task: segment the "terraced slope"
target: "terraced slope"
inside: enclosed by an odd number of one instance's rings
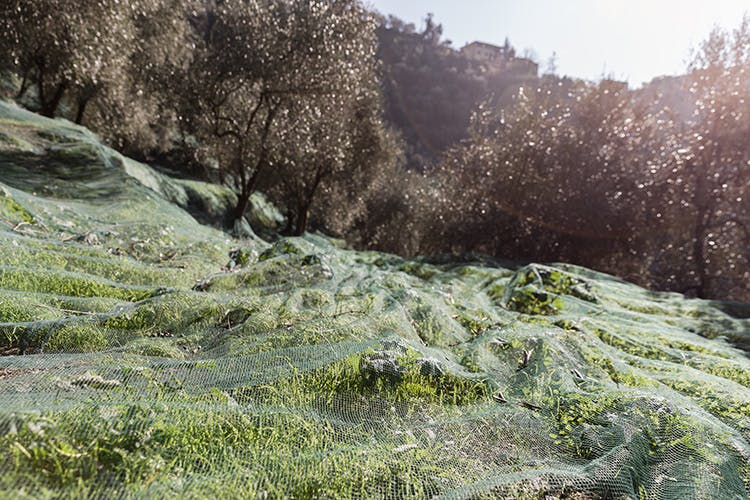
[[[227,195],[221,188],[172,180],[102,147],[89,132],[65,123],[46,120],[7,104],[0,104],[0,353],[0,497],[233,497],[492,498],[747,498],[750,485],[750,378],[748,305],[688,300],[678,295],[649,292],[606,275],[567,265],[512,266],[490,261],[404,260],[389,255],[349,251],[336,241],[315,236],[268,244],[256,238],[239,241],[200,224],[178,206],[220,206]]]

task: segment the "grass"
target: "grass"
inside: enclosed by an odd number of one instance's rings
[[[45,120],[0,102],[0,306],[0,497],[162,497],[377,498],[446,496],[460,498],[572,498],[682,496],[727,498],[747,496],[750,416],[750,364],[746,355],[725,341],[701,337],[697,332],[718,332],[730,339],[747,339],[748,321],[728,318],[714,304],[658,295],[573,266],[533,265],[511,269],[468,257],[413,259],[347,250],[340,242],[312,235],[267,243],[256,239],[238,241],[198,222],[175,204],[217,212],[230,201],[226,190],[157,175],[146,166],[130,164],[98,143],[85,130]],[[279,225],[279,214],[266,205],[260,218]]]

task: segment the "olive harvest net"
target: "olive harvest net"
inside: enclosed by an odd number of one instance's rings
[[[102,146],[90,132],[65,122],[49,120],[0,102],[0,354],[0,497],[78,497],[443,498],[748,498],[750,480],[750,305],[689,300],[679,295],[650,292],[607,275],[568,265],[518,265],[468,258],[403,259],[383,253],[350,251],[339,241],[317,235],[266,242],[252,236],[239,241],[197,222],[185,209],[212,210],[232,197],[218,186],[171,179]],[[260,219],[276,217],[268,206]]]

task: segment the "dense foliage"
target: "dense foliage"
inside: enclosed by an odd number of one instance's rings
[[[622,83],[605,79],[595,84],[549,75],[523,85],[508,102],[507,96],[488,97],[474,110],[465,140],[442,155],[439,164],[424,176],[411,176],[389,227],[379,234],[403,234],[399,239],[379,238],[375,246],[404,254],[480,251],[506,259],[573,262],[605,270],[655,288],[673,290],[701,297],[750,298],[750,215],[747,202],[750,178],[747,138],[750,131],[750,87],[745,76],[750,68],[750,22],[747,17],[735,32],[716,30],[696,52],[687,76],[658,80],[634,92]]]
[[[534,82],[536,75],[515,71],[496,71],[479,61],[473,60],[453,48],[451,42],[442,37],[443,28],[429,14],[422,30],[395,17],[382,18],[377,32],[379,47],[378,55],[382,62],[383,86],[386,97],[385,118],[405,137],[406,161],[409,168],[423,171],[439,161],[440,157],[455,144],[468,137],[467,131],[472,113],[478,104],[492,94],[506,103],[522,83]],[[506,39],[507,50],[510,54],[515,52]]]
[[[274,194],[291,221],[288,231],[299,234],[305,231],[319,192],[361,204],[370,184],[352,180],[351,170],[364,179],[373,177],[372,170],[387,171],[397,158],[393,137],[384,129],[380,115],[380,90],[376,73],[375,19],[354,0],[316,2],[299,0],[236,1],[78,2],[8,2],[2,9],[2,29],[9,34],[0,47],[2,65],[20,78],[16,98],[22,98],[34,83],[35,97],[30,103],[46,116],[63,115],[95,128],[111,142],[137,158],[163,161],[178,169],[194,172],[224,181],[236,191],[237,201],[232,220],[241,220],[259,183]],[[322,216],[320,224],[337,225]]]
[[[0,69],[12,79],[9,96],[47,116],[63,116],[92,128],[108,142],[135,158],[159,163],[181,173],[223,182],[236,193],[235,208],[225,221],[240,230],[254,191],[263,190],[287,217],[285,233],[300,234],[314,227],[346,238],[354,245],[402,253],[480,252],[511,260],[573,262],[611,272],[646,285],[708,297],[750,299],[750,212],[748,208],[750,107],[750,22],[747,18],[733,33],[715,30],[698,50],[684,77],[657,80],[636,92],[610,80],[590,84],[548,74],[541,77],[491,69],[454,49],[430,15],[420,30],[393,17],[385,18],[368,12],[359,0],[268,0],[30,1],[10,0],[0,5]]]

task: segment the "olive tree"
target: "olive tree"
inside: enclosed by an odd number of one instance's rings
[[[0,42],[1,59],[9,68],[22,78],[17,97],[22,97],[33,84],[36,91],[40,114],[53,117],[66,96],[71,96],[76,108],[73,114],[75,120],[81,123],[87,103],[105,88],[121,78],[129,56],[129,49],[135,43],[135,32],[132,21],[132,8],[136,6],[115,0],[10,0],[0,5],[0,29],[4,34]]]
[[[639,233],[637,214],[631,202],[637,194],[637,169],[648,162],[655,139],[649,131],[656,128],[647,117],[648,113],[635,106],[627,91],[608,82],[595,85],[581,82],[561,94],[556,81],[534,88],[522,88],[511,107],[494,105],[491,101],[480,107],[473,117],[469,141],[448,154],[438,171],[447,192],[442,196],[449,207],[440,211],[453,220],[446,228],[448,234],[466,231],[458,240],[473,249],[514,258],[583,260],[600,257],[610,249],[625,250]]]
[[[282,119],[303,100],[314,101],[318,97],[342,95],[351,91],[352,78],[359,70],[363,44],[360,38],[370,29],[370,21],[356,1],[266,0],[251,2],[240,0],[227,0],[203,5],[190,19],[195,31],[191,41],[196,47],[189,61],[177,71],[175,94],[179,99],[178,113],[184,133],[194,138],[199,146],[198,153],[207,161],[214,162],[221,177],[237,191],[238,199],[233,219],[241,219],[247,210],[251,194],[287,148],[294,147],[298,136],[293,128],[294,120]]]
[[[687,95],[692,97],[693,115],[677,133],[676,140],[680,142],[681,148],[668,177],[661,182],[660,199],[669,200],[665,212],[676,230],[667,255],[680,255],[676,261],[684,265],[673,267],[672,275],[684,274],[678,289],[702,297],[717,296],[745,298],[750,297],[750,274],[747,270],[750,263],[750,213],[748,202],[750,195],[750,151],[747,144],[750,130],[750,16],[746,15],[740,25],[732,32],[716,28],[694,54],[686,81]]]
[[[398,144],[382,123],[380,99],[374,71],[361,72],[361,78],[352,82],[350,90],[346,93],[314,96],[299,100],[285,112],[285,118],[291,120],[281,138],[285,147],[274,157],[275,169],[270,190],[279,204],[287,209],[289,223],[288,232],[299,235],[306,231],[312,214],[318,223],[330,231],[341,234],[354,226],[365,214],[367,197],[381,176],[394,168],[398,155]]]
[[[121,70],[88,92],[74,92],[73,97],[78,103],[78,114],[86,113],[82,121],[87,126],[97,131],[108,143],[129,155],[145,161],[151,160],[154,156],[173,150],[179,137],[177,126],[177,109],[173,81],[181,75],[174,70],[191,58],[192,46],[188,43],[191,30],[187,16],[192,10],[191,3],[184,0],[131,0],[128,6],[129,15],[126,20],[130,25],[132,43],[126,47],[120,47],[121,57],[125,57],[118,66]]]

